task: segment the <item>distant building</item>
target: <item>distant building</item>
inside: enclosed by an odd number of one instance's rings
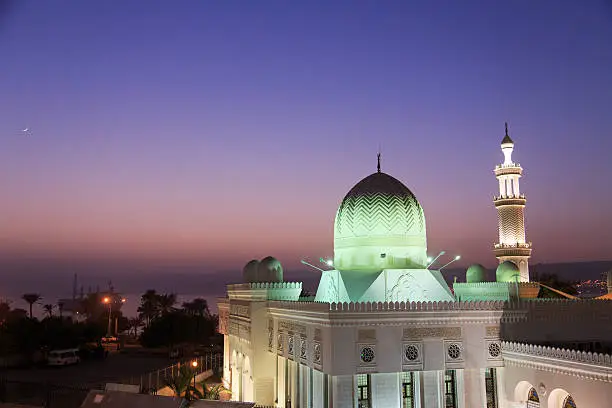
[[[414,194],[401,182],[380,170],[361,180],[347,193],[337,211],[334,228],[334,258],[322,272],[314,302],[300,300],[301,282],[284,282],[282,264],[272,257],[248,262],[243,271],[243,283],[228,285],[226,298],[219,301],[219,331],[225,335],[224,380],[235,400],[276,407],[443,408],[499,408],[522,407],[561,408],[606,407],[612,400],[611,314],[612,303],[579,299],[536,282],[530,282],[528,264],[532,245],[526,242],[523,214],[525,199],[517,187],[522,168],[510,160],[514,144],[506,131],[502,146],[506,161],[496,169],[501,195],[494,200],[499,216],[500,241],[493,249],[499,261],[494,282],[488,282],[482,265],[472,265],[466,272],[466,283],[447,285],[440,270],[432,269],[427,254],[425,215]]]

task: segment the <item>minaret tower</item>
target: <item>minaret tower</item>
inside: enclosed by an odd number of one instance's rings
[[[493,201],[498,212],[499,230],[499,243],[494,244],[494,252],[499,262],[510,261],[516,264],[520,271],[521,282],[529,282],[529,274],[528,263],[531,253],[531,243],[526,242],[525,235],[524,210],[526,202],[525,196],[520,193],[519,182],[523,170],[520,164],[512,162],[512,155],[514,144],[508,133],[508,124],[505,123],[505,135],[501,143],[501,149],[504,155],[504,164],[497,165],[494,170],[495,175],[499,182],[499,196],[495,197]]]

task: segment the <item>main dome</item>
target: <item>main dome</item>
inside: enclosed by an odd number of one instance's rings
[[[412,192],[398,180],[385,173],[377,172],[363,179],[352,188],[344,198],[336,214],[334,233],[334,267],[339,270],[379,271],[383,269],[401,269],[424,268],[426,264],[426,229],[423,209]]]

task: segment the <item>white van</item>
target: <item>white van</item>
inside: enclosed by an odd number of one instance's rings
[[[49,352],[47,361],[49,366],[60,366],[76,364],[80,362],[80,358],[78,353],[79,349],[66,349],[64,350],[54,350]]]

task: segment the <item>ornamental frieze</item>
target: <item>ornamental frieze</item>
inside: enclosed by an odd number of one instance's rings
[[[296,333],[305,334],[306,332],[306,326],[304,325],[289,321],[282,320],[280,321],[279,322],[279,330]]]
[[[246,317],[250,317],[250,311],[248,306],[241,305],[235,304],[231,304],[230,307],[230,311],[231,315]]]
[[[412,340],[428,338],[446,338],[450,339],[457,338],[461,338],[461,327],[412,327],[410,328],[404,328],[403,333],[403,338]]]
[[[499,326],[487,326],[486,329],[486,337],[490,338],[491,337],[499,338],[500,334],[500,330]]]

